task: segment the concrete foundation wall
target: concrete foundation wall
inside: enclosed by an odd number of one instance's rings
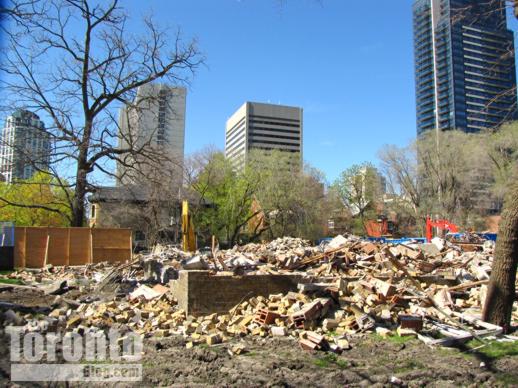
[[[178,279],[171,281],[170,285],[173,295],[178,301],[179,306],[186,311],[188,315],[196,316],[227,312],[233,307],[242,301],[255,296],[267,296],[271,294],[285,293],[297,290],[297,285],[304,277],[300,275],[259,275],[237,276],[210,276],[208,271],[180,271]]]

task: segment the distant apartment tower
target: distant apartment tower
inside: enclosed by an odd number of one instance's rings
[[[257,149],[268,151],[273,150],[280,150],[298,154],[302,161],[303,108],[251,102],[246,102],[227,120],[226,127],[225,156],[231,160],[238,169],[245,165],[250,150]]]
[[[418,135],[432,129],[438,130],[457,129],[467,132],[476,132],[488,128],[494,128],[514,118],[517,100],[514,43],[513,32],[507,29],[505,6],[504,0],[483,1],[479,0],[414,0],[413,12],[417,128]]]
[[[3,180],[10,183],[18,179],[29,179],[38,171],[49,169],[50,160],[51,146],[50,134],[45,128],[44,124],[36,114],[29,111],[20,109],[15,111],[12,115],[7,117],[3,130],[0,136],[0,174],[3,175]]]
[[[120,132],[119,137],[119,149],[130,148],[137,149],[145,145],[151,149],[161,152],[164,156],[164,163],[161,167],[167,170],[163,172],[174,174],[181,182],[181,168],[184,158],[185,121],[186,99],[186,89],[181,87],[174,87],[163,84],[149,84],[138,88],[135,99],[132,104],[121,109],[119,117]],[[125,155],[123,163],[117,162],[117,169],[118,185],[136,183],[135,169],[145,175],[154,173],[148,170],[150,164],[137,155]],[[172,162],[166,164],[166,160]]]

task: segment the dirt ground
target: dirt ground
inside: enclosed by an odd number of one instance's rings
[[[398,385],[391,383],[391,377],[397,377],[399,385],[411,387],[478,387],[482,386],[493,387],[518,386],[518,356],[507,356],[494,361],[476,354],[465,354],[456,349],[429,349],[416,339],[402,344],[370,336],[353,343],[353,348],[339,355],[321,352],[309,353],[300,350],[296,342],[287,338],[269,339],[248,338],[240,341],[247,346],[247,353],[231,356],[226,349],[239,341],[212,347],[203,345],[185,350],[183,339],[178,337],[163,338],[159,340],[148,339],[145,346],[145,354],[141,362],[143,366],[143,382],[112,384],[116,386],[155,387],[159,386],[190,387],[382,387]],[[33,387],[38,386],[106,386],[106,384],[71,384],[58,383],[46,384],[20,383],[14,384],[9,381],[8,341],[4,340],[0,348],[2,358],[0,362],[0,386],[12,387],[19,386]],[[481,361],[485,361],[486,367],[480,367]]]
[[[468,356],[455,349],[431,349],[416,340],[404,343],[397,343],[371,336],[353,342],[353,348],[339,355],[330,353],[316,352],[312,354],[302,351],[293,339],[261,339],[251,338],[244,341],[249,353],[237,356],[229,356],[227,346],[213,347],[202,346],[187,350],[182,347],[182,340],[174,339],[148,344],[146,355],[143,360],[144,372],[144,383],[152,386],[165,385],[189,386],[290,387],[323,387],[346,386],[354,387],[389,386],[393,375],[401,380],[401,385],[418,387],[423,386],[450,387],[467,386],[495,386],[518,385],[518,357],[505,357],[495,361],[475,355]],[[480,361],[485,362],[486,366],[481,368]]]
[[[120,387],[132,386],[141,387],[171,386],[178,387],[321,387],[380,387],[396,385],[414,387],[441,387],[518,386],[518,351],[493,359],[479,352],[469,352],[464,349],[430,348],[417,340],[404,341],[398,338],[387,340],[374,335],[369,335],[351,340],[352,349],[344,351],[341,355],[323,352],[310,353],[300,349],[296,341],[290,338],[269,338],[247,337],[211,347],[202,344],[190,349],[185,349],[185,340],[179,336],[146,339],[144,356],[141,362],[143,369],[143,381],[133,384],[125,383],[113,384]],[[105,386],[108,384],[44,383],[10,383],[9,338],[3,337],[0,341],[0,386],[12,387],[19,386],[67,387],[72,386]],[[0,301],[43,307],[48,306],[54,299],[26,291],[0,291]],[[247,350],[244,354],[230,356],[228,349],[241,342]],[[395,377],[395,383],[390,382]]]

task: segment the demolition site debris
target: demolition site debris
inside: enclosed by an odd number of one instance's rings
[[[350,340],[371,333],[386,336],[413,336],[430,345],[446,345],[470,339],[501,335],[502,328],[480,320],[493,258],[494,243],[478,241],[477,248],[466,251],[455,243],[436,238],[429,245],[410,242],[395,245],[368,241],[352,236],[338,236],[326,244],[311,246],[307,241],[287,237],[262,244],[248,244],[227,250],[190,254],[169,246],[158,246],[151,252],[138,255],[134,261],[118,265],[99,264],[74,267],[48,267],[41,269],[23,269],[1,277],[15,284],[0,284],[0,293],[5,296],[12,292],[30,292],[40,295],[45,306],[28,306],[0,301],[4,326],[23,325],[26,331],[62,331],[91,332],[107,330],[113,327],[123,331],[132,331],[146,337],[182,336],[188,349],[203,343],[213,347],[244,335],[264,338],[289,337],[304,350],[342,352],[350,348]],[[174,291],[176,283],[184,271],[199,272],[214,280],[229,278],[246,282],[259,275],[299,275],[296,287],[288,292],[263,295],[252,291],[239,296],[240,301],[226,311],[217,311],[218,301],[214,301],[215,312],[198,314],[182,309]],[[229,347],[229,353],[238,355],[247,351],[241,346]],[[209,295],[204,297],[208,309],[212,307]],[[513,321],[518,320],[518,314],[514,310]],[[195,287],[204,287],[203,282]]]

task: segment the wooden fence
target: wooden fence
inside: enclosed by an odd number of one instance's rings
[[[82,265],[105,261],[112,262],[122,262],[132,259],[132,229],[84,228],[25,227],[15,227],[14,267],[42,268],[47,264],[59,266],[66,265]]]

